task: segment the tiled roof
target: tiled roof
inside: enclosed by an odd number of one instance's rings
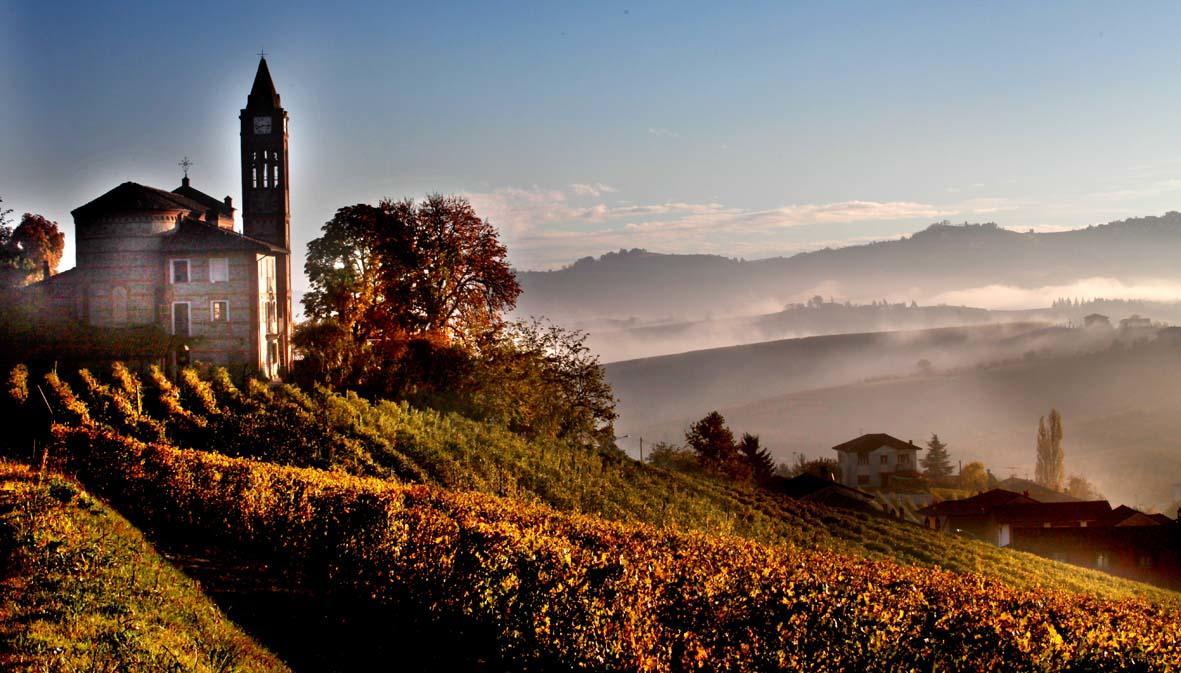
[[[940,516],[946,515],[957,516],[987,515],[995,509],[1002,506],[1013,504],[1025,504],[1038,503],[1033,499],[1020,493],[1001,489],[994,489],[967,498],[955,500],[948,500],[933,504],[918,511],[923,515]]]
[[[867,453],[886,445],[899,450],[917,450],[922,448],[912,443],[905,442],[885,433],[874,433],[872,434],[865,434],[855,439],[832,447],[835,451],[857,453]]]
[[[235,250],[261,252],[271,254],[288,252],[284,249],[255,238],[199,220],[186,217],[175,230],[166,234],[166,239],[162,247],[166,251],[171,252],[194,251]]]
[[[166,211],[186,210],[202,214],[206,209],[203,205],[182,195],[131,182],[125,182],[87,203],[73,210],[71,214],[76,217],[118,212]]]

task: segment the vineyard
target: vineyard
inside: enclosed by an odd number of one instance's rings
[[[330,393],[252,383],[239,391],[223,372],[184,372],[175,383],[154,369],[143,380],[118,365],[102,380],[83,370],[67,382],[53,372],[40,377],[16,369],[6,382],[6,414],[36,423],[36,397],[44,392],[56,442],[50,451],[63,466],[145,528],[260,553],[345,597],[380,604],[420,606],[431,620],[471,625],[490,633],[508,665],[523,670],[990,670],[1173,670],[1181,656],[1181,623],[1174,594],[880,519],[804,506],[710,479],[663,471],[557,444],[531,444],[496,428],[452,416]]]
[[[281,662],[228,621],[198,586],[159,556],[130,523],[71,483],[57,478],[40,484],[26,466],[0,462],[0,548],[8,552],[0,567],[21,568],[20,574],[0,581],[0,671],[191,671],[201,673],[288,671]]]

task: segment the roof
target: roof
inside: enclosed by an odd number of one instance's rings
[[[167,211],[186,210],[203,214],[208,207],[183,195],[150,187],[129,181],[121,184],[89,202],[73,210],[72,215],[76,218],[118,212]]]
[[[1052,489],[1031,480],[1014,477],[1010,477],[999,482],[996,487],[1009,491],[1026,493],[1033,499],[1040,502],[1076,502],[1080,499]]]
[[[1005,505],[1038,503],[1034,499],[1020,493],[998,488],[963,499],[942,501],[928,506],[919,510],[920,514],[935,516],[962,516],[987,515],[997,508]]]
[[[280,97],[276,90],[264,56],[260,61],[252,87],[248,96],[247,107],[255,109],[273,109],[281,107]]]
[[[285,249],[255,238],[200,220],[185,218],[173,232],[169,232],[162,248],[169,252],[192,251],[210,251],[217,250],[255,252],[267,254],[286,253]]]
[[[905,442],[885,433],[874,433],[872,434],[865,434],[855,439],[832,447],[835,451],[858,453],[867,453],[886,445],[898,450],[917,450],[921,448],[912,443]]]
[[[1172,522],[1166,516],[1163,522],[1157,518],[1157,515],[1150,515],[1125,505],[1121,505],[1111,511],[1101,524],[1105,526],[1131,527],[1138,526],[1156,526]]]
[[[182,185],[171,192],[174,194],[179,195],[202,205],[206,209],[213,209],[226,215],[232,216],[234,208],[225,202],[192,187],[188,177],[182,179]]]
[[[1112,510],[1107,501],[1079,501],[1046,503],[1038,502],[1009,504],[994,508],[993,514],[999,523],[1038,525],[1086,521],[1103,521],[1110,517]]]

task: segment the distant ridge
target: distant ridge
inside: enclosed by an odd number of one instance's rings
[[[558,319],[697,319],[721,315],[765,313],[814,293],[845,299],[929,300],[940,293],[1000,284],[1026,288],[1063,285],[1086,278],[1109,277],[1125,281],[1181,281],[1181,268],[1176,262],[1181,246],[1181,213],[1172,210],[1163,215],[1129,219],[1062,232],[1016,232],[991,223],[954,225],[940,222],[905,238],[750,261],[711,255],[672,255],[636,249],[583,258],[560,270],[517,272],[524,291],[518,311],[522,314],[543,314]]]

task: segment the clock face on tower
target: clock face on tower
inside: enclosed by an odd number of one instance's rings
[[[253,118],[253,125],[254,133],[260,135],[271,133],[272,125],[272,120],[270,116],[259,116]]]

